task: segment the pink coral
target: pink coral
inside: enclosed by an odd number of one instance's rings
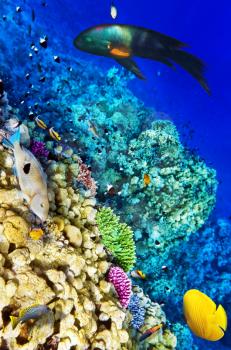
[[[79,159],[79,172],[77,180],[83,184],[86,188],[90,190],[92,196],[95,196],[96,194],[97,186],[95,181],[91,176],[91,172],[87,165],[83,163],[81,159]]]
[[[129,304],[131,296],[132,290],[132,286],[131,281],[123,270],[119,267],[111,267],[109,271],[108,277],[108,281],[112,283],[114,286],[119,298],[119,300],[121,304],[124,308],[127,308]]]

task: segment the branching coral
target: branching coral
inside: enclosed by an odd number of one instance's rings
[[[135,244],[133,238],[133,233],[130,227],[123,223],[119,223],[119,217],[116,216],[110,208],[102,208],[97,214],[96,218],[99,229],[102,235],[102,241],[105,246],[112,254],[116,259],[118,264],[126,271],[132,270],[136,260],[135,249]]]
[[[111,267],[108,274],[108,281],[112,283],[114,286],[119,298],[119,300],[121,304],[124,308],[127,308],[129,304],[131,296],[131,290],[132,286],[131,281],[123,270],[119,267]]]
[[[143,325],[145,317],[145,310],[143,306],[141,306],[141,302],[140,299],[137,294],[132,294],[128,308],[132,315],[131,326],[136,329],[138,330]]]

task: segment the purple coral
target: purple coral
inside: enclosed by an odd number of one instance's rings
[[[112,283],[118,295],[119,300],[122,306],[122,307],[127,308],[129,304],[131,296],[132,290],[132,286],[131,281],[128,277],[126,273],[119,267],[111,267],[109,271],[108,277],[108,281]]]
[[[43,142],[32,140],[31,145],[31,151],[35,156],[36,157],[40,157],[47,158],[49,154],[49,152],[46,148],[45,143]]]
[[[144,323],[145,315],[145,308],[141,305],[141,301],[138,295],[137,294],[133,294],[131,297],[130,302],[128,306],[128,308],[131,313],[133,317],[132,321],[131,322],[132,327],[138,330]]]

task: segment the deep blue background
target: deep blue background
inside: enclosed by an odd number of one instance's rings
[[[145,101],[147,105],[154,106],[157,110],[165,112],[178,126],[182,134],[193,130],[193,140],[186,139],[193,148],[197,148],[201,156],[205,158],[206,162],[216,168],[220,184],[218,193],[217,208],[218,214],[227,217],[231,216],[231,188],[230,184],[231,178],[231,86],[231,6],[229,0],[217,2],[206,0],[195,0],[191,2],[183,0],[174,1],[170,0],[155,1],[151,0],[114,0],[118,10],[118,18],[114,22],[110,16],[110,0],[86,0],[82,1],[64,0],[48,0],[46,9],[38,6],[37,13],[43,16],[42,21],[46,21],[49,28],[51,21],[55,24],[55,32],[57,36],[64,35],[63,49],[74,54],[96,62],[107,69],[114,64],[110,59],[94,57],[88,54],[78,52],[73,48],[72,40],[81,30],[96,24],[108,22],[125,23],[145,26],[175,37],[189,44],[191,52],[203,59],[206,63],[207,69],[206,75],[212,91],[212,96],[208,96],[188,74],[180,70],[174,71],[158,63],[144,60],[137,60],[141,68],[147,76],[147,81],[134,80],[130,85],[137,95]],[[160,71],[160,76],[156,73]]]

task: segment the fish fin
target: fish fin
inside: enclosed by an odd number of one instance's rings
[[[203,338],[210,341],[217,341],[221,339],[224,335],[224,331],[217,323],[215,314],[208,316],[205,325],[204,334]]]
[[[13,150],[14,148],[13,144],[6,138],[4,137],[2,140],[2,145],[6,148]]]
[[[20,126],[17,131],[9,138],[10,143],[13,145],[17,142],[20,143],[21,134],[20,130]]]
[[[125,58],[130,56],[130,52],[127,49],[123,48],[112,48],[114,49],[110,49],[110,53],[114,56],[120,58]]]
[[[227,317],[226,312],[223,307],[222,305],[219,305],[215,313],[215,319],[217,324],[224,330],[228,329],[227,328]]]
[[[132,72],[133,73],[139,78],[143,80],[145,80],[146,79],[144,75],[143,75],[135,61],[134,61],[130,58],[116,58],[115,60],[121,65],[125,68]]]
[[[12,328],[15,329],[19,322],[20,317],[19,319],[19,317],[11,316],[10,315],[11,325],[12,323]]]
[[[4,137],[2,141],[3,146],[5,147],[13,150],[14,148],[14,146],[15,142],[19,142],[20,144],[20,128],[18,128],[18,130],[12,135],[11,135],[9,139],[8,139]]]

